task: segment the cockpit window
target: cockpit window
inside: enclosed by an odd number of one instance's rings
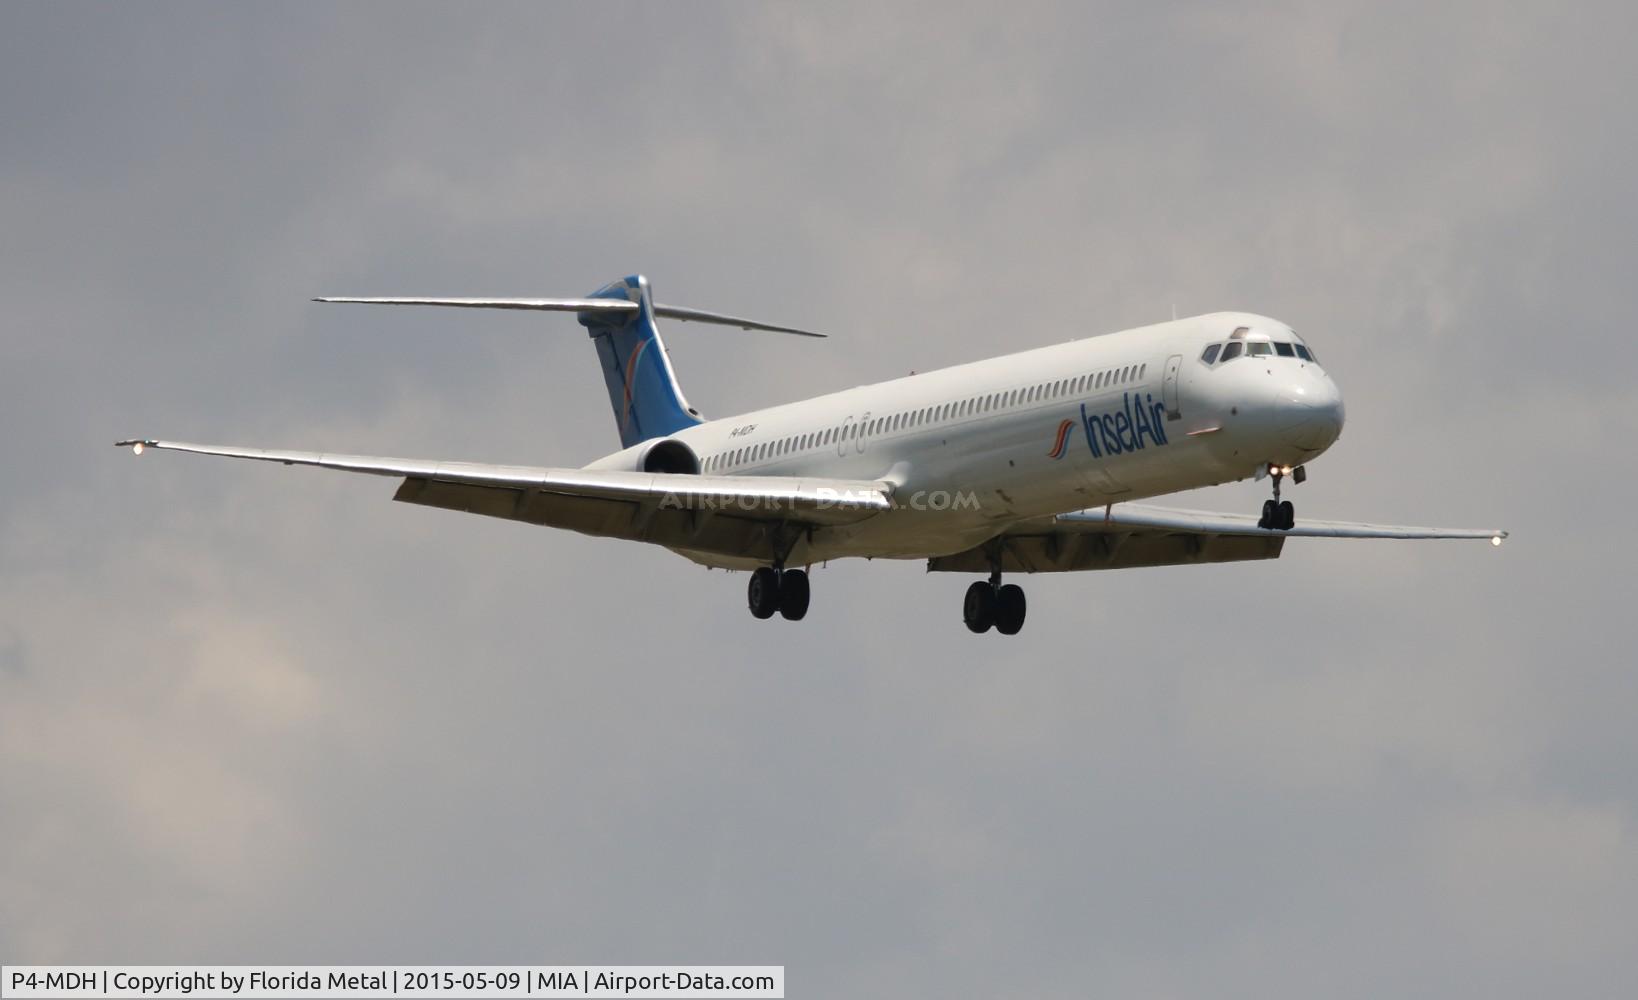
[[[1303,345],[1299,343],[1294,345],[1297,356],[1306,361],[1312,361],[1313,359],[1308,349]]]
[[[1290,357],[1294,356],[1293,345],[1287,342],[1275,342],[1274,347],[1277,354],[1283,357]]]
[[[1247,344],[1247,354],[1252,357],[1261,356],[1268,356],[1273,354],[1273,349],[1271,344],[1266,341],[1254,341]]]
[[[1223,350],[1221,360],[1227,361],[1237,357],[1242,353],[1244,345],[1240,342],[1236,341],[1226,345]]]
[[[1221,346],[1217,344],[1212,344],[1206,348],[1202,356],[1202,360],[1205,364],[1210,365],[1214,363]]]

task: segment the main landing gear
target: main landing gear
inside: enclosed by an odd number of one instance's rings
[[[1294,507],[1290,501],[1281,501],[1280,496],[1282,479],[1288,473],[1292,474],[1294,482],[1300,484],[1306,480],[1306,469],[1301,466],[1294,468],[1270,465],[1269,472],[1272,479],[1273,498],[1264,503],[1257,527],[1268,530],[1291,530],[1294,526]]]
[[[765,566],[757,569],[751,575],[747,592],[748,606],[753,616],[759,619],[770,619],[776,612],[789,621],[801,620],[807,612],[810,600],[810,586],[807,574],[804,570]]]
[[[963,620],[969,630],[975,633],[984,633],[993,626],[1002,635],[1015,635],[1020,631],[1025,621],[1027,606],[1025,595],[1021,588],[1014,584],[1001,584],[1000,570],[995,570],[988,581],[976,581],[970,585],[965,595],[963,607]]]

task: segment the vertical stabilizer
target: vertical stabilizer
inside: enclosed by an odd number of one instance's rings
[[[581,312],[577,318],[588,330],[597,350],[623,447],[671,434],[703,422],[697,411],[684,398],[655,323],[655,312],[647,279],[638,274],[613,282],[592,293],[588,298],[625,300],[637,304],[635,313]]]

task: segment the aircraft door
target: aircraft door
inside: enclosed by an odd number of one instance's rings
[[[1172,355],[1166,363],[1162,391],[1162,395],[1168,421],[1181,419],[1179,386],[1178,384],[1182,355]]]
[[[857,429],[854,423],[854,418],[850,415],[843,422],[840,433],[837,438],[836,447],[838,457],[846,457],[853,435]]]
[[[858,432],[856,440],[856,452],[862,454],[865,452],[867,443],[866,438],[870,428],[871,414],[867,410],[860,418],[858,425]]]

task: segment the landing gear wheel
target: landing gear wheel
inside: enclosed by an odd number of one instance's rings
[[[1294,525],[1294,508],[1290,501],[1281,500],[1281,484],[1285,474],[1282,467],[1272,463],[1267,467],[1271,477],[1273,497],[1264,503],[1261,516],[1257,525],[1260,529],[1290,531]],[[1298,466],[1293,472],[1297,474],[1296,481],[1300,483],[1306,479],[1305,467]]]
[[[778,572],[771,567],[764,566],[757,569],[752,573],[748,586],[747,595],[749,609],[754,617],[760,619],[767,619],[780,609],[781,601],[780,578]]]
[[[1277,527],[1282,530],[1291,530],[1294,526],[1294,507],[1290,501],[1281,501],[1277,506]]]
[[[964,598],[963,619],[969,630],[975,633],[987,632],[995,622],[996,612],[996,589],[986,581],[975,581],[968,589]]]
[[[1024,592],[1017,584],[1002,585],[996,592],[995,603],[995,626],[998,632],[1005,635],[1016,635],[1024,625],[1027,607]]]
[[[807,612],[810,600],[810,586],[807,573],[802,570],[785,570],[779,582],[779,613],[787,620],[796,621],[802,619]]]

